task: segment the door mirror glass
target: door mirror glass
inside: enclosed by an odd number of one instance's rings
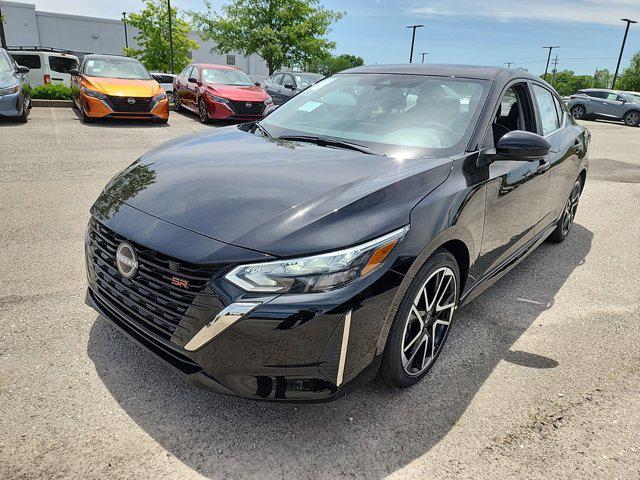
[[[198,82],[196,78],[193,77],[189,77],[188,80],[189,83],[196,83]]]
[[[28,68],[24,66],[18,66],[17,69],[17,73],[25,74],[29,72],[29,68]]]
[[[77,68],[72,68],[74,69],[70,69],[69,72],[70,75],[75,76],[79,75],[79,72]]]
[[[292,84],[288,83],[284,85],[284,88],[292,90],[294,90],[294,86]]]
[[[259,82],[254,82],[255,86],[256,86],[260,87],[261,85],[261,83]]]
[[[499,157],[510,160],[527,161],[537,160],[548,155],[550,148],[550,144],[546,139],[539,135],[534,133],[520,130],[516,130],[507,133],[500,138],[496,147],[496,152]]]

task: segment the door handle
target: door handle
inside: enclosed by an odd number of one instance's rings
[[[537,169],[538,174],[539,173],[543,173],[547,171],[550,167],[550,163],[548,160],[544,159],[542,159]]]

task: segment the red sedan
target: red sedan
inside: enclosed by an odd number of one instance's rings
[[[262,118],[267,107],[273,104],[271,97],[261,88],[255,85],[245,73],[236,67],[210,64],[190,64],[174,80],[174,89],[176,101],[176,110],[180,111],[184,109],[197,113],[202,123],[208,123],[212,120],[237,120],[250,121]]]

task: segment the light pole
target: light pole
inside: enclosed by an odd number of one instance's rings
[[[551,56],[551,53],[554,48],[560,48],[560,46],[548,46],[546,47],[541,47],[544,48],[549,49],[548,57],[543,78],[546,82],[547,72],[548,74],[548,68]]]
[[[612,85],[611,89],[615,89],[615,85],[617,78],[622,57],[630,25],[630,24],[634,24],[639,22],[632,20],[628,19],[620,19],[625,22],[626,22],[626,26],[624,35],[619,56],[614,76]]]
[[[422,59],[421,63],[424,63],[425,57],[430,52],[421,52]]]
[[[127,25],[126,12],[122,12],[124,28],[125,43],[125,47],[128,48],[129,47],[128,42]]]
[[[0,10],[0,47],[6,49],[7,47],[5,34],[4,29],[3,19],[1,9]]]
[[[511,64],[515,63],[513,62],[505,62],[505,65],[506,63],[508,70],[511,66]]]
[[[168,10],[168,21],[169,33],[170,55],[170,65],[171,73],[174,74],[174,58],[173,51],[172,30],[172,26],[171,7],[170,0],[167,0]]]
[[[416,25],[412,25],[405,27],[407,28],[411,28],[412,30],[412,38],[410,54],[410,62],[408,63],[412,63],[413,53],[414,49],[415,37],[416,28],[420,28],[425,26],[421,24],[414,24]]]

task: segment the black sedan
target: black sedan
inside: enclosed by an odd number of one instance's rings
[[[440,354],[457,310],[499,279],[546,239],[561,243],[569,234],[587,175],[589,132],[577,125],[552,87],[534,75],[497,68],[424,65],[358,67],[318,82],[260,121],[174,139],[143,156],[111,181],[93,207],[86,238],[88,304],[152,352],[185,374],[190,382],[220,392],[261,400],[320,401],[332,399],[378,373],[392,387],[409,387],[424,377]]]

